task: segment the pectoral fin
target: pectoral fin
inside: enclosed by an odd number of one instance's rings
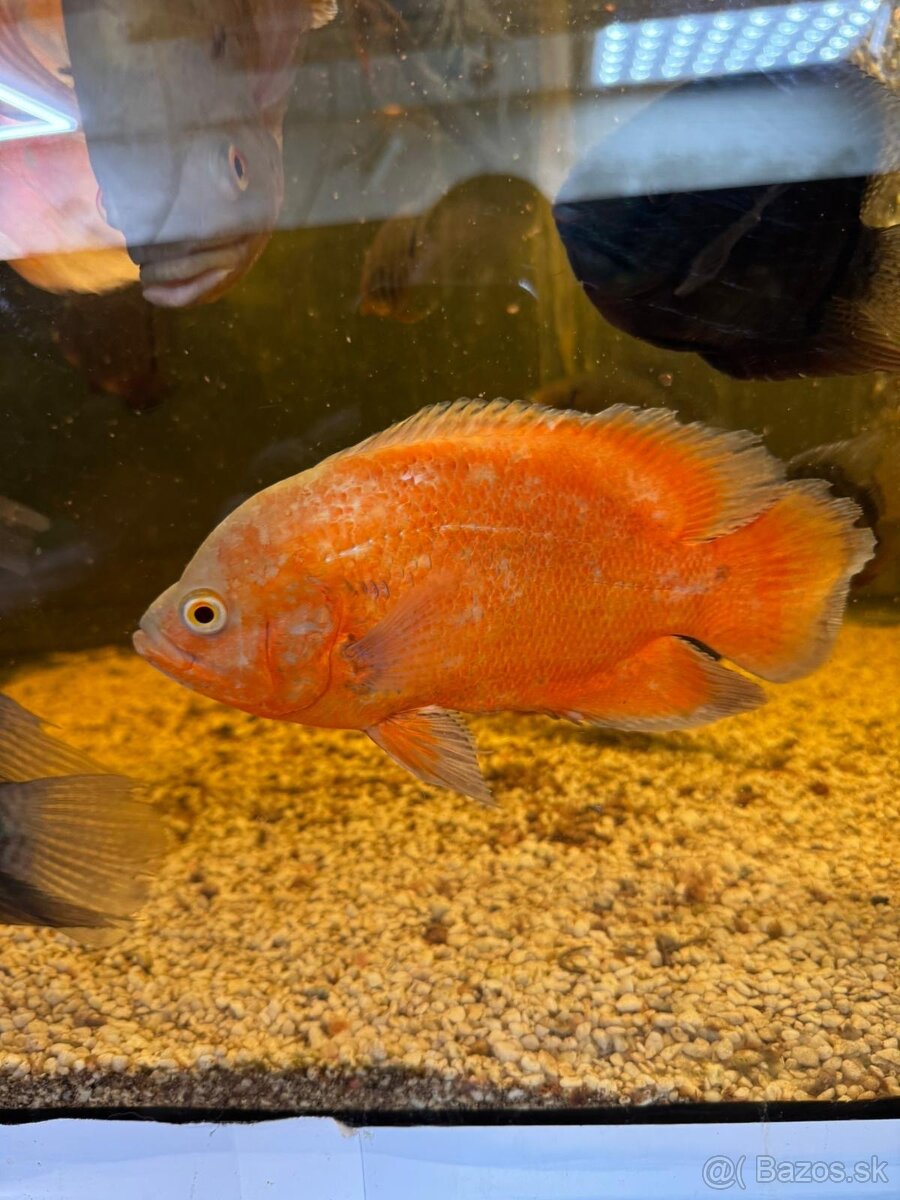
[[[361,684],[382,694],[424,691],[426,695],[440,677],[448,659],[445,632],[446,613],[459,603],[459,594],[464,586],[463,580],[434,574],[421,581],[403,596],[391,611],[359,640],[344,651],[346,657],[356,669]]]
[[[431,707],[400,714],[366,730],[371,739],[401,765],[426,784],[452,789],[486,804],[493,804],[492,796],[479,767],[475,744],[469,731],[460,717],[443,709]]]

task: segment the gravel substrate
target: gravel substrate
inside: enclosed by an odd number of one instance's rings
[[[193,696],[123,650],[75,654],[20,672],[3,690],[62,728],[56,732],[112,767],[149,780],[174,836],[173,851],[135,928],[109,951],[85,950],[56,932],[0,929],[0,1106],[115,1105],[341,1109],[477,1105],[530,1106],[732,1100],[859,1099],[900,1095],[900,870],[900,627],[850,624],[829,666],[804,682],[772,690],[768,707],[688,735],[616,736],[540,719],[504,717],[473,721],[499,806],[491,811],[449,793],[429,792],[393,765],[363,735],[321,732],[253,719]]]

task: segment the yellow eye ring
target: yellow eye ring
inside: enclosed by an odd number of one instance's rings
[[[218,633],[225,625],[227,618],[227,611],[224,601],[214,592],[206,590],[192,592],[181,602],[181,615],[183,623],[192,632],[207,635]]]

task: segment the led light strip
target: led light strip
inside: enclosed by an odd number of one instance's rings
[[[14,88],[0,82],[0,103],[22,112],[34,119],[7,125],[0,125],[0,142],[29,138],[35,138],[74,132],[78,127],[77,122],[66,114],[28,96]]]
[[[883,9],[890,13],[892,5],[884,0],[827,0],[815,2],[710,13],[692,13],[676,18],[651,19],[630,23],[612,22],[595,35],[590,83],[597,88],[670,82],[775,71],[833,62],[847,57],[868,32]]]

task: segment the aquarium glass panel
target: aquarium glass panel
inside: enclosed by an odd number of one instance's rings
[[[900,1096],[898,774],[900,770],[900,13],[883,0],[805,0],[792,4],[632,0],[0,0],[0,1108],[371,1113],[558,1111],[615,1114],[639,1105],[726,1115],[736,1103],[810,1102],[845,1115]]]

